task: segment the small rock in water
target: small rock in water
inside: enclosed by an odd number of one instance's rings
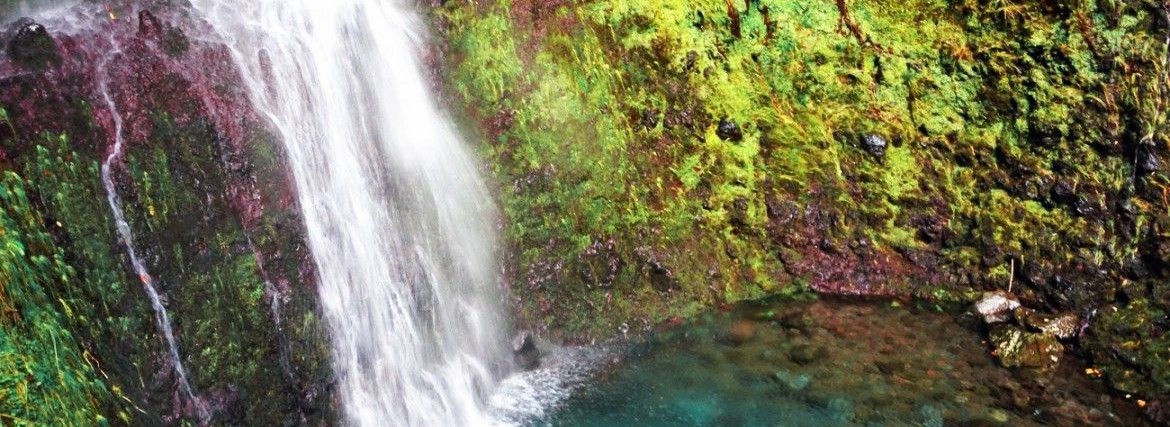
[[[904,361],[889,359],[891,360],[882,359],[874,362],[875,367],[882,373],[888,375],[893,375],[901,373],[908,369],[908,364]]]
[[[931,405],[925,405],[920,408],[920,413],[923,418],[923,420],[920,425],[924,427],[944,427],[944,421],[942,411],[936,407]]]
[[[776,321],[782,326],[786,328],[793,329],[802,334],[807,334],[814,325],[815,327],[815,321],[803,312],[791,312],[778,315]]]
[[[797,374],[782,370],[774,373],[773,376],[790,391],[800,391],[805,389],[811,382],[811,378],[805,374]]]
[[[1074,314],[1068,313],[1056,315],[1049,315],[1032,313],[1023,317],[1022,322],[1027,326],[1043,333],[1049,335],[1062,339],[1068,339],[1073,337],[1077,334],[1080,324],[1078,316]]]
[[[885,151],[887,147],[888,143],[882,136],[874,134],[868,134],[863,139],[863,146],[865,150],[878,159],[884,158]]]
[[[816,347],[809,345],[796,345],[789,353],[789,359],[793,362],[800,365],[806,365],[813,362],[813,361],[827,357],[828,353],[823,347]]]
[[[1009,414],[1001,409],[995,409],[991,411],[990,416],[993,421],[1000,423],[1005,423],[1009,421]]]
[[[537,347],[535,337],[528,331],[522,331],[512,340],[513,358],[518,366],[525,370],[531,370],[540,366],[540,352]]]
[[[850,401],[843,398],[832,398],[827,404],[827,410],[832,418],[835,420],[843,422],[850,422],[854,420],[855,414],[854,405]]]
[[[995,349],[995,354],[1003,366],[1009,368],[1028,368],[1042,374],[1052,372],[1059,363],[1063,352],[1063,347],[1055,337],[1049,334],[1026,332],[1014,326],[1006,326],[994,329],[989,336],[991,342]]]
[[[985,292],[981,299],[975,303],[973,310],[985,323],[989,324],[1005,322],[1009,319],[1013,311],[1021,306],[1016,297],[1003,291]]]

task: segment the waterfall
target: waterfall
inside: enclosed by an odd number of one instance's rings
[[[470,155],[432,97],[420,66],[420,48],[426,37],[418,18],[405,3],[372,0],[194,0],[194,6],[228,42],[257,110],[269,120],[282,140],[297,187],[299,203],[320,281],[318,293],[331,335],[333,362],[345,416],[349,424],[363,426],[400,425],[458,426],[487,424],[486,403],[504,371],[506,353],[494,234],[494,206]]]

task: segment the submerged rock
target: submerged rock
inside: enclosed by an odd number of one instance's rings
[[[975,304],[972,310],[976,314],[987,324],[1001,323],[1010,319],[1014,310],[1019,309],[1021,305],[1016,297],[1003,291],[995,291],[993,292],[986,292]]]
[[[799,365],[807,365],[817,360],[822,359],[828,356],[828,351],[823,347],[802,344],[794,347],[789,353],[789,359],[793,362]]]
[[[790,391],[800,391],[806,389],[811,382],[811,378],[806,374],[793,373],[785,370],[781,370],[774,373],[773,376],[778,382],[786,387]]]
[[[736,346],[744,344],[751,341],[755,336],[755,326],[753,322],[749,320],[739,320],[731,325],[727,331],[725,337],[728,343]]]
[[[776,316],[776,321],[779,325],[792,330],[801,334],[808,334],[815,325],[815,320],[803,312],[790,312]]]

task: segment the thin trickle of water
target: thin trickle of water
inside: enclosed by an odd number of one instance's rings
[[[121,159],[123,151],[122,119],[110,91],[107,78],[102,78],[99,83],[99,92],[111,115],[113,122],[113,142],[106,157],[101,166],[101,179],[107,194],[107,201],[113,215],[118,235],[125,246],[133,268],[149,298],[154,311],[157,325],[168,351],[169,360],[176,375],[179,386],[192,403],[201,421],[206,424],[210,416],[206,405],[195,392],[188,379],[187,372],[180,357],[178,342],[174,335],[168,313],[160,298],[155,282],[137,253],[132,232],[124,216],[122,200],[118,194],[112,175],[112,166]],[[122,53],[115,48],[99,63],[98,70],[105,70],[110,59],[118,56]],[[117,42],[111,39],[111,44],[117,46]]]
[[[331,335],[333,361],[346,419],[355,426],[451,426],[488,424],[488,399],[508,367],[493,227],[495,210],[473,160],[431,97],[419,64],[419,45],[424,38],[416,16],[399,2],[366,0],[195,0],[194,5],[229,43],[257,110],[270,121],[284,143],[296,184],[309,242],[320,279],[319,296]]]

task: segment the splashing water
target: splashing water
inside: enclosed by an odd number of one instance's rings
[[[256,106],[282,138],[297,185],[299,202],[320,280],[319,295],[332,339],[332,356],[346,418],[353,425],[479,425],[488,423],[487,400],[507,367],[493,226],[494,208],[471,157],[431,97],[419,65],[418,45],[424,41],[417,17],[397,2],[350,0],[198,0],[193,3],[227,41]]]

